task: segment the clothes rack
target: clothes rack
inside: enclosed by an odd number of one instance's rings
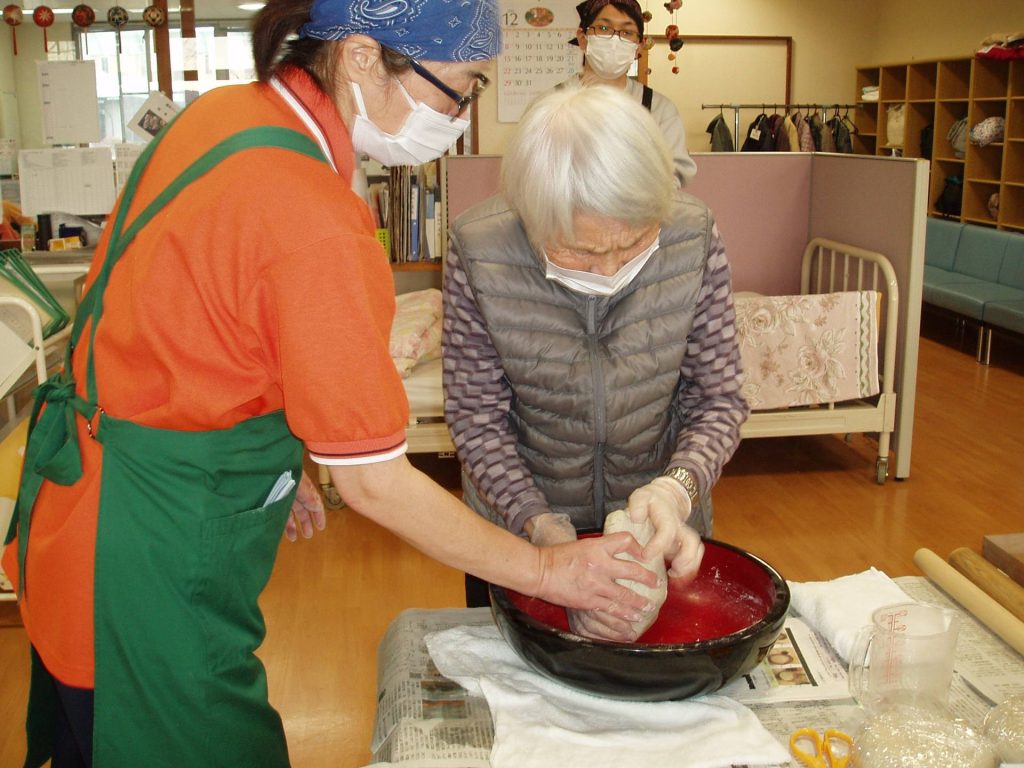
[[[787,112],[792,109],[814,110],[821,112],[823,120],[827,117],[827,113],[832,110],[856,108],[860,105],[853,103],[819,103],[783,104],[775,102],[756,102],[758,103],[730,104],[702,104],[701,109],[717,109],[724,112],[725,108],[733,110],[734,140],[734,151],[740,151],[741,143],[739,139],[740,135],[740,111],[744,109],[760,109],[765,112],[769,106],[773,107],[777,112],[780,108]]]

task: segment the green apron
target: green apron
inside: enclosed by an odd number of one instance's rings
[[[251,418],[228,429],[200,432],[158,429],[111,417],[98,405],[92,341],[103,310],[103,295],[113,268],[140,229],[186,186],[233,153],[252,147],[277,147],[327,162],[315,141],[300,133],[277,126],[247,129],[218,144],[188,168],[125,229],[125,219],[142,173],[159,139],[151,143],[136,164],[114,218],[105,263],[80,306],[66,354],[64,370],[37,389],[19,494],[8,540],[19,535],[19,590],[25,590],[25,563],[33,504],[44,479],[70,486],[82,477],[75,419],[88,419],[89,434],[103,445],[95,563],[95,712],[93,758],[96,768],[143,766],[268,768],[289,765],[281,718],[268,703],[265,670],[254,654],[266,634],[257,599],[269,579],[295,491],[267,505],[268,493],[285,470],[297,481],[301,473],[302,445],[289,431],[282,411]],[[51,755],[56,702],[54,683],[33,651],[26,766],[41,766]],[[85,395],[77,393],[70,360],[87,323],[91,318]]]

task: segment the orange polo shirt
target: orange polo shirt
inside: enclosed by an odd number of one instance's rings
[[[284,409],[290,429],[313,454],[339,460],[364,460],[396,454],[404,448],[409,405],[387,347],[395,305],[392,275],[364,202],[350,190],[355,152],[336,107],[298,70],[286,73],[281,80],[321,128],[339,172],[327,164],[281,149],[250,149],[230,157],[187,188],[141,231],[112,272],[95,341],[98,402],[111,416],[158,428],[199,431],[225,429],[248,418]],[[78,417],[84,477],[71,488],[44,482],[34,509],[21,610],[28,636],[51,673],[68,686],[93,687],[93,572],[102,450]],[[217,88],[198,99],[170,127],[147,167],[126,220],[128,224],[182,171],[218,141],[248,127],[276,124],[313,135],[283,97],[267,84]],[[79,392],[85,391],[85,341],[72,359]],[[104,261],[109,231],[100,241],[89,278],[90,284]],[[16,542],[4,552],[4,571],[17,578]]]

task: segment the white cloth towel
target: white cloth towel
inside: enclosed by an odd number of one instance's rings
[[[791,597],[791,606],[805,619],[807,623],[827,640],[843,661],[848,662],[855,638],[861,628],[871,623],[871,615],[876,609],[890,605],[915,601],[884,573],[874,568],[866,571],[832,580],[819,582],[789,582]]]
[[[492,768],[566,768],[574,765],[589,768],[722,768],[735,764],[776,765],[789,763],[788,753],[748,708],[724,696],[710,695],[680,702],[631,702],[592,696],[555,682],[532,670],[503,639],[494,625],[481,627],[462,626],[425,636],[428,650],[439,671],[474,694],[486,697],[494,722],[494,742],[490,759]]]

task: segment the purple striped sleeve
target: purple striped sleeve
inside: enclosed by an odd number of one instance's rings
[[[527,518],[550,510],[518,453],[516,436],[511,433],[508,418],[512,394],[504,375],[502,363],[490,340],[462,268],[456,243],[452,243],[445,267],[443,337],[443,385],[445,400],[445,418],[462,467],[472,480],[478,492],[491,507],[502,514],[509,529],[519,535]]]
[[[735,315],[729,269],[720,235],[716,226],[713,227],[708,259],[693,326],[688,341],[687,352],[681,367],[681,380],[684,384],[678,396],[681,404],[689,415],[679,436],[670,467],[681,466],[691,470],[696,476],[702,495],[708,493],[720,476],[724,465],[732,456],[740,441],[739,429],[750,412],[742,393],[742,368],[735,324]]]

